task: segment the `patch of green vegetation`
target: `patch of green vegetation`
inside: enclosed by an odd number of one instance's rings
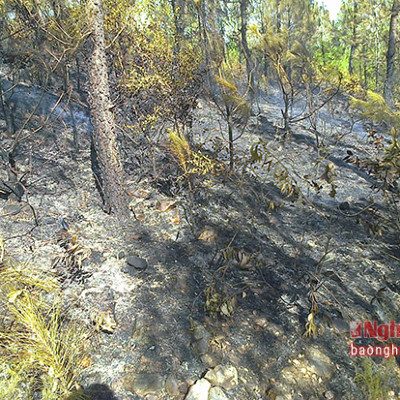
[[[10,400],[40,398],[48,400],[58,400],[65,399],[74,393],[73,398],[88,399],[84,394],[76,391],[80,374],[90,365],[89,350],[89,339],[90,331],[67,317],[63,303],[60,288],[56,280],[50,276],[38,273],[31,265],[14,263],[1,257],[0,262],[0,308],[2,316],[0,323],[0,396],[5,399]]]
[[[384,360],[381,364],[377,365],[372,359],[363,359],[360,367],[355,377],[356,383],[364,395],[366,400],[382,400],[388,398],[388,393],[394,385],[399,383],[399,378],[394,372],[396,368],[393,356],[390,360]]]

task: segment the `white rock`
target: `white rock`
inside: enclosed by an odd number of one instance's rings
[[[206,373],[205,378],[210,381],[213,386],[219,386],[227,390],[231,389],[238,385],[238,374],[237,369],[233,366],[229,366],[219,365]]]
[[[228,398],[224,392],[220,387],[214,387],[210,389],[208,400],[228,400]]]
[[[208,396],[211,385],[209,381],[203,378],[203,379],[199,380],[193,385],[191,386],[187,395],[184,400],[208,400]]]

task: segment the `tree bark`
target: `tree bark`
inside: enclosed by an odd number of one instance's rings
[[[254,72],[253,63],[251,58],[251,54],[248,45],[247,38],[248,16],[247,7],[248,9],[249,0],[241,0],[240,3],[241,27],[240,26],[241,36],[242,49],[246,62],[246,70],[248,83],[249,87],[249,92],[250,98],[252,101],[255,97],[255,87]]]
[[[181,12],[182,14],[181,8],[178,1],[176,0],[171,0],[171,5],[174,18],[175,30],[175,44],[174,49],[175,53],[179,53],[180,49],[180,41],[182,40],[183,34],[183,29],[181,25]]]
[[[393,108],[392,94],[392,90],[394,79],[394,68],[396,49],[396,35],[397,21],[400,10],[400,4],[399,0],[393,0],[390,23],[388,43],[388,48],[386,56],[387,64],[386,77],[384,85],[384,97],[387,104],[390,108]]]
[[[112,111],[112,105],[110,99],[110,94],[107,64],[105,50],[105,42],[102,1],[100,0],[89,0],[89,9],[91,12],[92,41],[93,49],[90,64],[90,87],[91,91],[89,97],[93,129],[92,144],[98,164],[98,168],[97,185],[100,186],[100,194],[102,195],[105,209],[107,213],[114,213],[120,216],[129,216],[129,210],[126,192],[124,186],[123,169],[117,142],[117,137],[114,118]]]
[[[353,74],[354,68],[353,64],[355,49],[356,51],[356,46],[357,26],[357,20],[358,4],[356,0],[354,0],[353,13],[353,17],[352,36],[351,43],[349,60],[349,64],[348,68],[349,74]]]

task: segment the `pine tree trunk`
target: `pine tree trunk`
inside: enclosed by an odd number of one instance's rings
[[[98,164],[99,170],[99,175],[97,184],[100,186],[106,212],[110,213],[114,213],[120,216],[129,216],[129,211],[126,193],[124,189],[123,170],[117,140],[114,117],[111,108],[110,94],[107,64],[105,50],[105,43],[102,2],[101,0],[89,0],[89,10],[91,11],[92,41],[93,46],[90,64],[90,87],[91,91],[89,97],[91,113],[91,118],[93,126],[93,147]]]
[[[240,26],[241,38],[242,49],[246,62],[246,69],[248,84],[250,89],[249,92],[251,101],[255,96],[255,86],[253,62],[252,63],[251,54],[248,45],[247,37],[248,15],[248,8],[249,0],[241,0],[240,3],[241,27]]]
[[[207,6],[206,1],[208,0],[199,0],[196,4],[197,13],[199,29],[200,40],[202,41],[203,45],[203,49],[204,59],[206,70],[206,75],[205,79],[207,88],[211,89],[212,82],[213,80],[211,68],[211,48],[208,35],[207,28],[207,14],[206,10]]]
[[[398,15],[400,11],[400,4],[399,0],[393,0],[390,23],[388,44],[388,48],[386,56],[387,62],[387,66],[386,77],[384,87],[384,97],[387,104],[390,108],[393,108],[392,95],[392,90],[394,79],[394,67],[396,48],[396,31]]]

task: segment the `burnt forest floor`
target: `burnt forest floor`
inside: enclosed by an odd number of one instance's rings
[[[100,398],[124,400],[153,399],[184,399],[190,386],[213,367],[226,366],[234,377],[224,376],[218,384],[228,399],[366,399],[369,367],[394,399],[400,397],[400,382],[396,360],[371,359],[366,362],[349,356],[349,323],[354,320],[399,321],[399,236],[387,198],[375,188],[373,177],[346,160],[348,150],[361,158],[373,152],[364,125],[346,105],[347,100],[334,100],[321,110],[318,115],[322,146],[318,147],[313,133],[304,121],[292,125],[292,131],[284,141],[278,128],[281,123],[279,93],[272,87],[260,102],[260,114],[251,118],[243,135],[235,142],[236,166],[234,173],[192,178],[191,187],[164,146],[151,145],[140,137],[125,138],[121,143],[133,217],[127,221],[120,221],[104,213],[91,171],[88,136],[81,132],[79,153],[72,148],[70,129],[57,127],[44,129],[22,142],[15,160],[20,174],[27,173],[28,196],[20,203],[0,199],[0,233],[9,255],[46,273],[57,273],[72,317],[88,327],[97,319],[99,328],[92,338],[92,364],[84,373],[81,382]],[[206,154],[226,161],[226,127],[213,106],[202,99],[195,113],[189,140]],[[303,195],[301,199],[284,196],[265,166],[249,164],[250,150],[260,139],[267,143],[267,149],[290,171]],[[60,263],[52,268],[52,261],[64,250],[56,243],[64,219],[81,247],[90,250],[90,257],[83,262],[81,271],[68,269]],[[315,319],[316,337],[304,336],[312,298],[319,305]],[[323,176],[331,162],[335,167],[332,181]],[[310,180],[320,186],[318,191],[309,188]],[[332,197],[331,181],[335,184],[336,194]],[[8,146],[7,138],[2,136],[3,145]]]

